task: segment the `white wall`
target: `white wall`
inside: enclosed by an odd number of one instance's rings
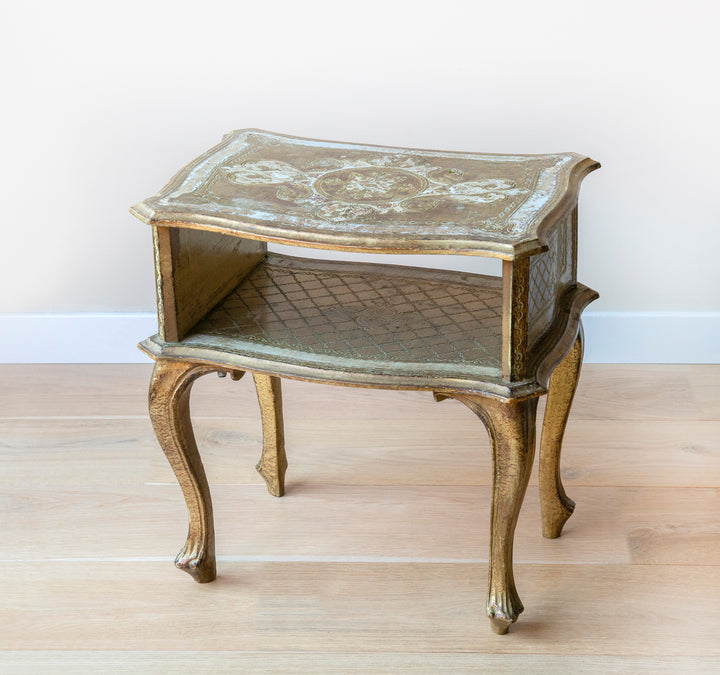
[[[608,312],[720,312],[720,216],[717,199],[720,103],[718,87],[720,4],[703,0],[598,2],[571,0],[360,2],[122,1],[70,1],[3,4],[0,46],[5,102],[0,109],[4,161],[0,163],[4,252],[0,312],[150,312],[154,306],[150,229],[127,214],[127,206],[155,192],[178,169],[233,128],[254,127],[318,138],[470,151],[539,153],[572,150],[602,161],[603,168],[586,179],[581,194],[580,279],[602,292],[593,309]]]

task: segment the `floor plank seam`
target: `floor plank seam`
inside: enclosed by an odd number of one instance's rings
[[[336,556],[247,554],[249,555],[217,555],[216,561],[226,563],[253,563],[257,562],[280,563],[362,564],[437,565],[488,565],[488,558],[444,558],[401,556]],[[41,563],[172,563],[174,556],[88,556],[41,558],[0,558],[0,564]],[[552,566],[584,566],[670,568],[682,567],[693,568],[720,568],[720,564],[708,563],[663,563],[620,561],[537,560],[529,559],[518,559],[513,562],[517,565]]]

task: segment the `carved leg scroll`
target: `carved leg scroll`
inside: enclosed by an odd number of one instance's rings
[[[150,384],[149,397],[150,417],[159,442],[175,473],[184,495],[190,518],[187,542],[174,561],[177,567],[187,572],[199,583],[211,582],[216,576],[213,515],[210,495],[205,473],[195,440],[190,419],[189,400],[192,383],[200,376],[216,369],[196,363],[165,359],[157,359]]]
[[[277,497],[283,496],[285,473],[288,465],[285,451],[282,406],[281,381],[280,377],[254,372],[253,376],[261,412],[263,433],[263,448],[261,458],[256,468],[265,481],[269,493]]]
[[[573,512],[576,503],[566,495],[561,479],[559,466],[562,440],[578,381],[583,357],[583,333],[581,325],[576,341],[570,351],[556,367],[550,379],[546,409],[544,417],[540,448],[539,475],[543,536],[547,538],[556,538],[560,536],[563,526]]]
[[[499,400],[466,395],[453,396],[463,402],[481,418],[488,430],[492,441],[494,470],[491,521],[489,585],[488,593],[487,612],[493,631],[503,635],[524,609],[516,590],[512,566],[514,532],[532,468],[535,444],[535,422],[537,398],[521,400]]]

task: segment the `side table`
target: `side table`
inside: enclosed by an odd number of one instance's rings
[[[192,381],[211,370],[239,379],[246,371],[253,374],[262,415],[263,451],[257,468],[275,497],[283,494],[286,467],[281,398],[281,377],[355,386],[431,391],[437,401],[452,397],[469,407],[484,423],[492,440],[494,469],[487,613],[494,631],[503,634],[523,610],[513,579],[512,554],[514,532],[534,458],[536,410],[539,396],[548,393],[540,447],[540,488],[544,537],[558,537],[574,506],[563,490],[559,472],[561,442],[580,371],[583,348],[581,312],[598,294],[577,281],[577,201],[581,179],[600,164],[576,153],[541,155],[490,155],[405,149],[310,140],[250,129],[231,132],[219,144],[184,168],[156,195],[135,205],[130,212],[153,227],[159,331],[139,346],[156,361],[149,392],[150,414],[157,437],[183,490],[190,517],[188,538],[175,563],[201,583],[216,577],[212,504],[188,411]],[[343,251],[491,256],[502,259],[502,277],[386,265],[305,259],[266,252],[268,242]]]

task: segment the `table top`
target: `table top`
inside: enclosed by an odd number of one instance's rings
[[[271,242],[328,249],[391,253],[450,253],[492,256],[508,259],[545,250],[546,231],[575,203],[582,178],[601,165],[587,157],[573,153],[538,155],[506,155],[432,151],[343,143],[299,138],[253,129],[230,132],[222,142],[183,168],[159,193],[132,207],[131,213],[151,224],[207,229]]]

